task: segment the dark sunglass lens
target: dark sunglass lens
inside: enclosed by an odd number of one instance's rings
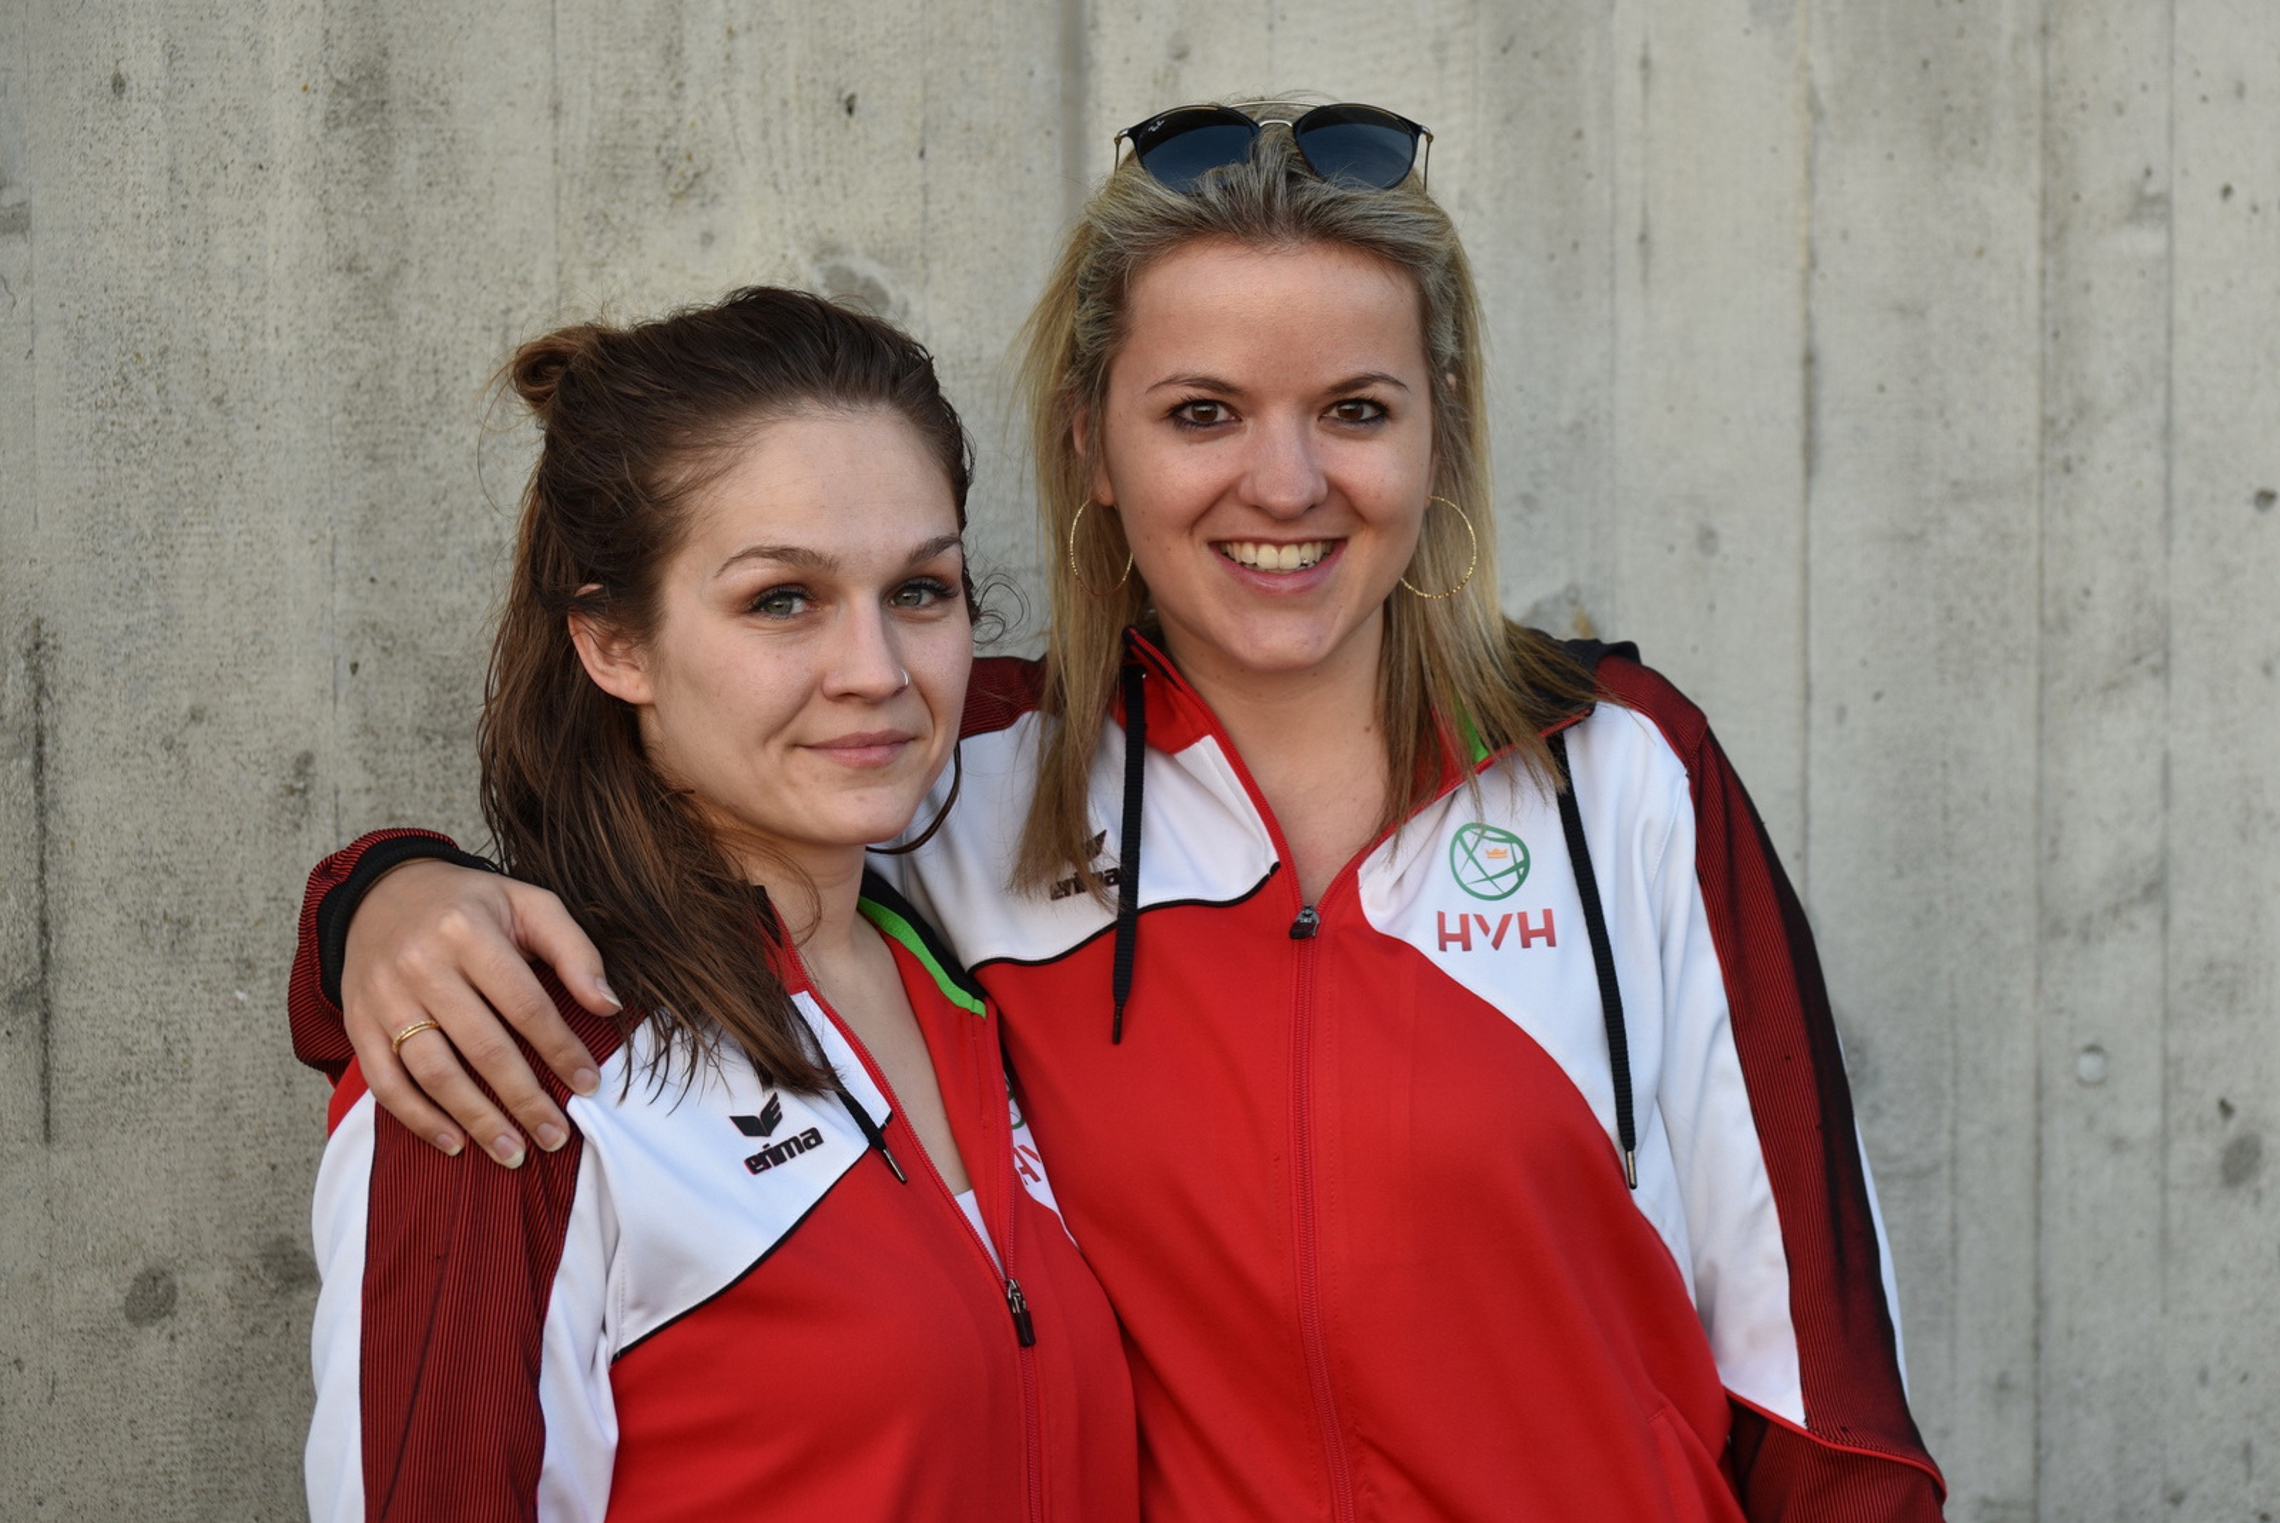
[[[1310,112],[1293,131],[1296,143],[1312,169],[1325,179],[1366,188],[1385,189],[1395,185],[1408,175],[1416,156],[1417,131],[1391,115],[1362,108],[1325,107]]]
[[[1184,193],[1193,191],[1199,178],[1210,170],[1247,161],[1257,129],[1249,119],[1231,111],[1202,110],[1175,112],[1133,135],[1135,154],[1148,173],[1167,188]]]

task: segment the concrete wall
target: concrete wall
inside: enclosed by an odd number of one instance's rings
[[[286,1052],[280,1002],[302,868],[360,828],[407,819],[468,829],[477,657],[528,440],[485,421],[481,383],[517,335],[601,304],[626,315],[759,279],[864,293],[933,343],[986,446],[977,547],[1018,577],[1037,565],[1021,466],[1003,428],[1004,348],[1115,128],[1169,103],[1285,83],[1391,105],[1437,130],[1432,181],[1463,223],[1492,315],[1506,594],[1512,608],[1633,638],[1713,712],[1800,880],[1822,934],[1903,1283],[1913,1393],[1961,1520],[2246,1519],[2280,1513],[2280,1189],[2264,1138],[2280,1121],[2280,616],[2280,10],[2265,0],[849,0],[492,0],[492,4],[9,0],[0,10],[0,1510],[10,1518],[267,1519],[294,1515],[312,1277],[304,1220],[323,1090]]]

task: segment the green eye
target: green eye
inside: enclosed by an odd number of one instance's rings
[[[760,594],[751,604],[751,611],[764,617],[776,619],[790,619],[804,612],[810,600],[806,591],[798,588],[774,588]]]
[[[905,584],[894,591],[889,600],[891,606],[903,609],[922,609],[934,606],[952,595],[951,589],[942,582],[931,579],[919,579]]]

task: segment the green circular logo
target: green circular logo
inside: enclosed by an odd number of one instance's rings
[[[1485,900],[1500,900],[1511,896],[1525,883],[1530,867],[1530,854],[1524,842],[1511,832],[1485,824],[1469,823],[1457,829],[1450,850],[1450,868],[1457,884],[1473,897]]]

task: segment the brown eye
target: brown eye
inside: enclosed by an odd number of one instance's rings
[[[1232,416],[1231,409],[1223,402],[1211,399],[1193,399],[1175,406],[1171,415],[1174,421],[1189,427],[1209,427],[1228,421]]]
[[[1339,421],[1349,423],[1373,423],[1381,420],[1387,416],[1387,410],[1382,403],[1370,398],[1349,398],[1333,404],[1332,413]]]

